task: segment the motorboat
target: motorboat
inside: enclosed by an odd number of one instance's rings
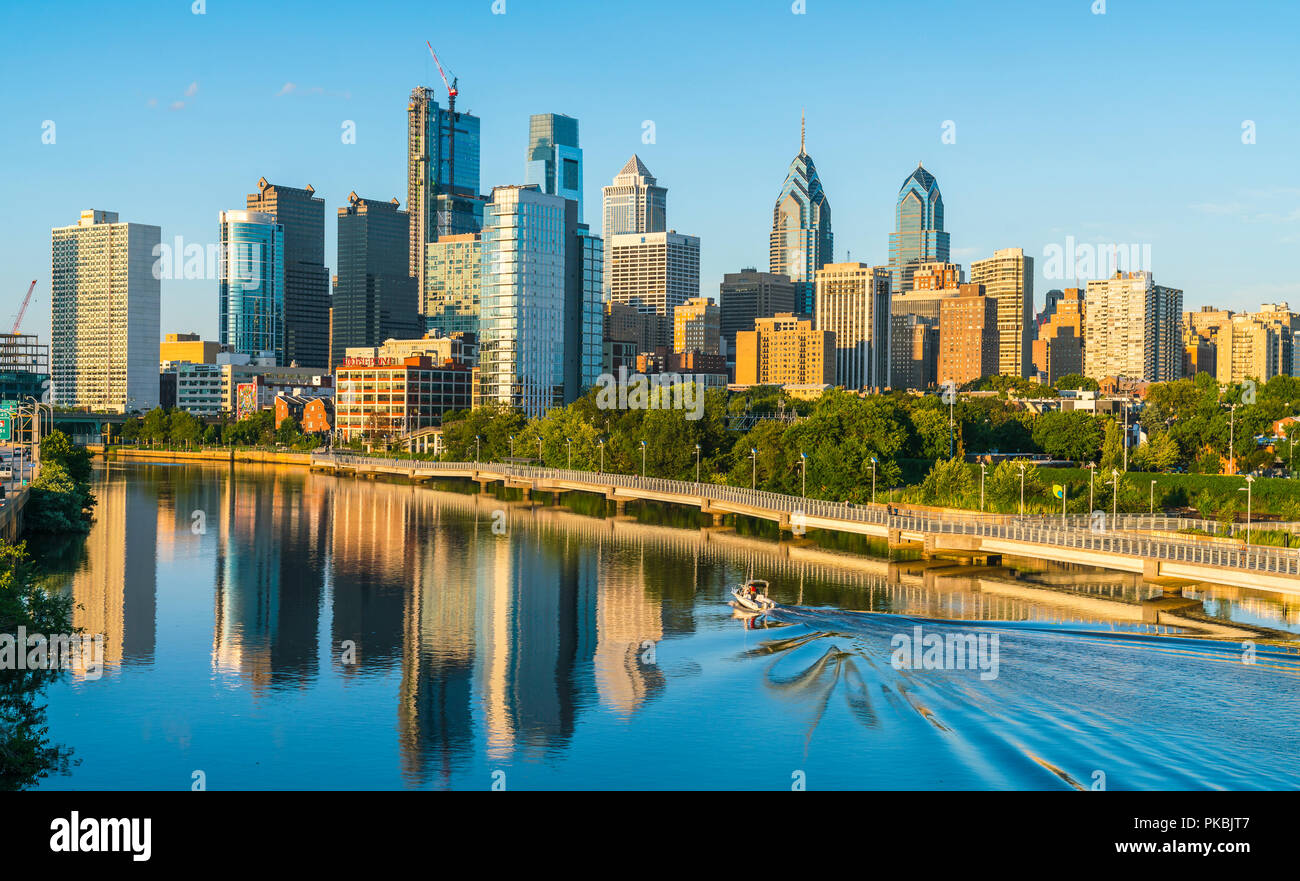
[[[768,597],[769,582],[759,579],[749,579],[741,586],[734,588],[731,592],[738,606],[751,612],[766,612],[776,608],[777,603]]]

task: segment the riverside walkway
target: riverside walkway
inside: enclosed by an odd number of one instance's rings
[[[1107,525],[1105,519],[1002,515],[932,509],[892,508],[884,504],[858,505],[710,484],[631,475],[480,462],[436,462],[326,453],[312,455],[311,468],[328,472],[399,476],[418,481],[445,478],[471,479],[484,488],[496,481],[525,493],[578,491],[603,495],[621,510],[628,501],[643,500],[696,507],[720,525],[725,514],[765,519],[798,535],[812,528],[847,532],[884,539],[892,547],[913,547],[926,556],[949,555],[991,560],[1007,555],[1086,565],[1141,574],[1145,579],[1214,583],[1300,596],[1300,549],[1246,545],[1238,541],[1190,536],[1169,531],[1172,518],[1132,518]]]

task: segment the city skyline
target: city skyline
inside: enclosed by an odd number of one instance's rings
[[[836,210],[834,259],[884,265],[897,180],[920,159],[943,185],[952,261],[966,266],[1006,247],[1022,247],[1035,261],[1038,291],[1081,286],[1079,279],[1048,277],[1047,248],[1077,244],[1149,244],[1155,275],[1185,290],[1186,309],[1208,304],[1248,312],[1263,302],[1300,299],[1300,288],[1280,268],[1296,237],[1295,181],[1289,158],[1297,124],[1281,99],[1295,62],[1267,50],[1273,37],[1249,34],[1253,55],[1236,75],[1255,84],[1246,99],[1231,84],[1214,86],[1199,66],[1165,45],[1177,36],[1182,50],[1204,39],[1191,15],[1182,20],[1117,8],[1095,17],[1085,8],[1002,15],[1014,34],[1038,40],[995,73],[967,70],[932,107],[898,110],[888,71],[870,96],[874,108],[899,120],[895,138],[861,138],[866,123],[842,112],[842,87],[817,94],[780,81],[767,91],[732,87],[775,51],[777,35],[807,24],[824,44],[825,66],[850,74],[859,62],[838,32],[857,27],[904,27],[899,10],[859,10],[826,1],[798,17],[786,6],[733,22],[753,58],[730,71],[731,49],[705,60],[680,47],[666,53],[673,71],[731,97],[731,113],[715,113],[710,101],[683,101],[631,74],[603,85],[565,75],[613,49],[587,38],[578,59],[562,59],[552,74],[526,83],[486,62],[490,51],[559,35],[559,29],[521,5],[498,17],[488,11],[447,10],[442,25],[407,21],[397,29],[398,12],[382,5],[350,38],[366,41],[425,27],[460,81],[459,109],[483,120],[481,189],[523,182],[520,162],[531,114],[563,113],[582,121],[585,201],[590,204],[632,153],[638,154],[675,193],[673,227],[701,237],[701,294],[716,299],[722,274],[764,264],[772,200],[796,145],[799,108],[807,107],[810,151]],[[49,265],[40,255],[49,230],[88,208],[117,212],[125,221],[162,227],[162,242],[212,243],[218,212],[235,206],[257,177],[315,190],[335,212],[353,189],[381,199],[404,195],[405,100],[413,86],[430,85],[442,104],[447,98],[418,35],[397,40],[381,61],[324,63],[292,47],[266,71],[213,69],[248,19],[184,11],[186,25],[207,29],[195,44],[142,52],[165,76],[132,61],[105,71],[96,97],[70,86],[78,66],[60,63],[71,49],[35,42],[3,62],[17,66],[43,52],[45,76],[21,94],[6,94],[6,118],[30,124],[29,137],[7,138],[0,160],[20,171],[11,190],[24,210],[4,223],[3,300],[13,314],[30,279],[40,280],[24,328],[43,335],[49,326]],[[217,281],[164,279],[161,332],[188,331],[215,337]],[[178,25],[167,16],[133,37],[85,6],[85,14],[64,27],[67,46],[104,27],[124,51]],[[1152,85],[1120,88],[1105,62],[1146,34]],[[1030,68],[1071,48],[1089,61],[1087,82]],[[592,6],[583,39],[636,14]],[[963,33],[989,32],[979,13],[944,8],[944,20]],[[10,12],[16,26],[40,35],[47,11]],[[229,138],[250,112],[259,116],[259,138]],[[646,25],[651,35],[671,31],[676,12],[670,7]],[[959,62],[936,62],[924,82],[952,78]],[[327,223],[325,266],[337,273],[337,243]],[[1258,248],[1246,271],[1222,257]],[[341,143],[340,125],[355,123],[356,143]],[[1123,126],[1091,125],[1103,108]],[[1283,30],[1293,11],[1270,9]],[[1018,88],[1016,110],[1005,107],[1008,88]],[[1228,25],[1229,46],[1247,37]],[[702,21],[727,13],[691,10]],[[269,25],[294,13],[269,12]],[[1014,199],[1018,180],[1034,183]],[[1243,143],[1250,121],[1257,143]]]

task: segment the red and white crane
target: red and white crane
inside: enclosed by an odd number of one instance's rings
[[[36,280],[32,280],[24,298],[14,323],[11,334],[19,334],[20,326],[31,299],[32,293],[37,282]]]
[[[455,184],[454,171],[454,138],[456,117],[455,112],[455,104],[458,93],[458,78],[454,75],[449,83],[438,58],[429,41],[425,41],[448,93],[449,110],[448,139],[448,193],[454,193]]]

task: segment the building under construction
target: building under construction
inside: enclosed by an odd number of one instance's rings
[[[24,401],[28,396],[42,402],[47,401],[50,376],[49,365],[49,347],[38,343],[38,338],[35,334],[0,333],[0,401]]]

